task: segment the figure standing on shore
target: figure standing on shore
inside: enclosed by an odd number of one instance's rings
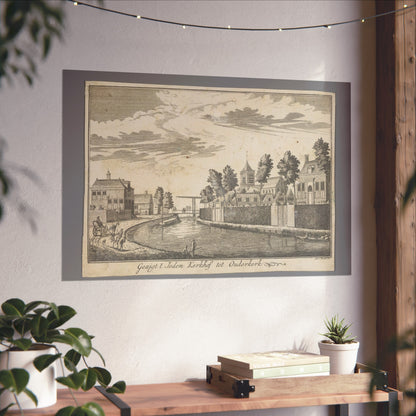
[[[196,246],[196,242],[193,238],[191,245],[191,256],[194,257],[195,253]]]

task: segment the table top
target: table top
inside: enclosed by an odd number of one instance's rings
[[[289,394],[281,395],[277,393],[269,397],[255,397],[255,393],[246,399],[234,398],[202,380],[193,380],[180,383],[170,383],[127,386],[126,392],[116,396],[122,401],[131,407],[131,416],[175,415],[195,413],[202,413],[236,411],[309,406],[377,402],[387,402],[390,396],[387,392],[376,390],[371,398],[368,392],[340,394]],[[94,389],[87,392],[76,392],[75,395],[80,405],[92,401],[99,404],[105,412],[106,416],[120,416],[119,408],[106,399],[101,393]],[[68,389],[59,389],[58,394],[58,401],[55,405],[45,408],[25,411],[25,415],[36,415],[53,416],[60,408],[74,404]]]

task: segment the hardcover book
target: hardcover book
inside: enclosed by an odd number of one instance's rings
[[[246,353],[240,354],[222,355],[218,356],[218,361],[222,364],[227,364],[247,369],[259,369],[275,367],[279,367],[301,365],[323,363],[329,363],[329,357],[322,355],[298,351],[294,352],[290,351],[273,351],[269,352]]]
[[[226,363],[221,364],[221,370],[231,374],[252,379],[265,378],[275,378],[280,377],[301,376],[324,375],[329,375],[330,367],[329,361],[324,363],[319,363],[299,365],[295,365],[274,367],[251,369],[244,368]]]

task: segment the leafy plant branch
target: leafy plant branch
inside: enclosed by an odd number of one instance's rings
[[[25,304],[21,299],[13,298],[3,303],[1,307],[3,314],[0,314],[0,344],[11,351],[17,350],[24,351],[43,345],[53,346],[57,353],[51,354],[43,354],[34,359],[33,363],[36,369],[41,372],[58,360],[61,362],[62,376],[56,378],[57,382],[69,388],[76,405],[67,407],[58,412],[60,416],[68,416],[79,413],[89,415],[92,411],[95,416],[104,414],[100,406],[94,403],[79,406],[71,390],[79,390],[88,391],[98,383],[110,393],[123,393],[125,389],[125,381],[119,381],[110,386],[112,375],[105,367],[105,362],[101,353],[92,346],[92,336],[82,329],[77,327],[61,328],[61,326],[70,320],[76,313],[74,309],[65,305],[58,306],[54,303],[40,301],[36,301]],[[27,387],[29,380],[29,375],[26,370],[16,368],[0,370],[0,395],[5,389],[16,395],[16,404],[20,408],[17,395],[23,392],[37,405],[37,398]],[[96,353],[102,362],[104,367],[98,366],[90,366],[87,359],[92,352]],[[71,348],[63,355],[57,345],[61,344]],[[0,410],[0,416],[4,415],[9,406]],[[78,370],[81,360],[84,368]]]

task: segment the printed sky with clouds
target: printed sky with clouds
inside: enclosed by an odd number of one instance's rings
[[[334,97],[331,93],[266,90],[268,91],[194,88],[129,84],[113,84],[93,83],[88,86],[87,112],[88,121],[89,177],[90,186],[98,178],[105,178],[108,170],[114,178],[121,178],[131,181],[136,193],[153,193],[158,185],[176,195],[198,196],[207,183],[209,169],[221,170],[229,164],[238,174],[247,160],[254,170],[261,156],[266,153],[270,154],[276,166],[286,150],[290,150],[303,163],[305,154],[314,159],[312,147],[315,141],[321,137],[332,146],[334,129],[333,120]],[[277,170],[275,166],[270,176],[277,176]],[[184,205],[175,199],[177,206]]]

